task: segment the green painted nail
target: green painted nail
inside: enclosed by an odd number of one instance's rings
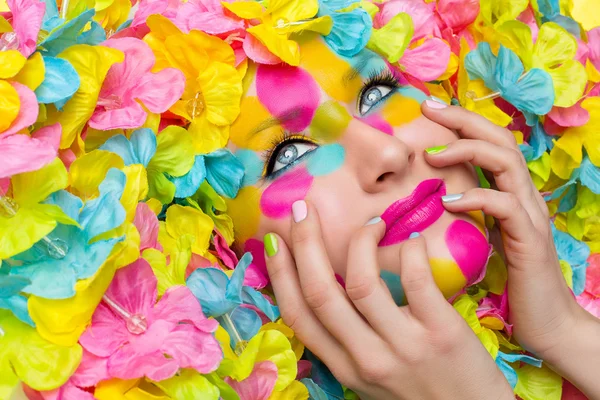
[[[278,242],[276,237],[273,233],[269,233],[264,236],[264,244],[266,252],[269,257],[271,257],[277,254],[278,248]]]
[[[447,146],[445,145],[439,145],[441,146],[436,146],[428,148],[425,151],[429,154],[437,154],[442,152],[447,149]]]

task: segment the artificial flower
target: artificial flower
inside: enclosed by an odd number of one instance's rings
[[[34,323],[31,318],[27,309],[27,298],[20,293],[21,291],[31,283],[29,279],[17,276],[9,276],[8,273],[11,270],[7,267],[3,268],[0,265],[0,309],[10,310],[19,320],[28,324],[33,327]]]
[[[105,295],[105,301],[99,305],[92,319],[92,324],[80,338],[80,342],[85,350],[106,360],[108,376],[124,379],[132,379],[145,376],[153,380],[158,381],[171,377],[181,368],[192,368],[202,373],[208,373],[216,369],[221,359],[222,355],[219,345],[211,333],[217,328],[217,321],[205,319],[200,306],[188,289],[181,286],[169,288],[157,303],[157,280],[146,260],[141,259],[117,272]]]
[[[159,227],[159,241],[164,248],[165,255],[171,254],[174,250],[178,239],[183,236],[188,235],[193,238],[191,245],[192,252],[202,256],[207,252],[209,246],[211,233],[213,229],[214,224],[210,217],[200,210],[194,207],[186,206],[175,204],[167,209],[165,221],[161,221]]]
[[[367,11],[359,7],[357,7],[349,11],[341,11],[358,4],[358,0],[346,0],[342,1],[332,0],[320,0],[317,17],[329,16],[332,21],[332,27],[330,33],[324,36],[325,42],[340,55],[348,57],[352,57],[363,49],[366,45],[370,38],[372,28],[372,24],[370,16]]]
[[[147,111],[160,114],[166,111],[180,98],[184,91],[185,79],[181,71],[171,68],[166,68],[155,73],[151,72],[155,62],[154,56],[147,44],[137,38],[120,38],[106,40],[102,45],[122,51],[126,55],[123,62],[112,65],[107,74],[98,98],[96,109],[88,122],[92,128],[103,130],[123,128],[137,128],[143,125],[148,115]]]
[[[245,25],[243,20],[232,15],[225,13],[225,9],[219,0],[190,0],[178,7],[174,22],[183,32],[187,33],[193,30],[199,30],[211,35],[217,35],[226,37],[232,34],[236,34],[240,35],[245,29]]]
[[[16,38],[16,45],[18,49],[24,57],[28,57],[35,51],[39,32],[41,27],[45,9],[45,3],[41,0],[7,0],[7,4],[11,11],[12,15],[12,24]]]

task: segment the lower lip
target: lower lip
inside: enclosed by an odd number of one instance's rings
[[[428,196],[417,206],[401,217],[387,226],[385,235],[378,245],[379,247],[383,247],[395,244],[408,239],[411,233],[416,232],[421,232],[438,220],[444,212],[444,208],[441,201],[441,197],[445,194],[445,186],[442,184],[437,191]]]

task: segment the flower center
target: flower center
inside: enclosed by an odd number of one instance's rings
[[[14,32],[7,32],[1,35],[0,36],[0,51],[13,50],[19,49],[18,48],[19,43],[18,39],[17,34]]]
[[[143,315],[135,314],[130,316],[130,317],[126,322],[126,327],[130,333],[138,335],[144,333],[147,329],[147,323],[146,319]]]
[[[15,201],[8,197],[4,196],[3,197],[0,192],[0,213],[3,217],[8,218],[12,217],[16,214],[18,209],[18,205]]]
[[[205,108],[205,101],[202,92],[197,92],[193,98],[187,102],[186,106],[186,110],[190,116],[192,120],[200,116]]]
[[[104,108],[106,110],[113,110],[120,109],[122,106],[122,102],[121,98],[117,95],[116,94],[112,94],[104,98],[99,98],[97,102],[97,105]]]

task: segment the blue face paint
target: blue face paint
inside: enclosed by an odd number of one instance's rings
[[[391,294],[394,301],[398,306],[405,305],[404,301],[405,297],[404,291],[401,283],[400,276],[394,273],[384,270],[380,271],[380,276],[386,284]]]
[[[424,92],[414,87],[410,86],[405,86],[398,89],[398,94],[399,92],[402,96],[415,99],[419,104],[430,98]]]
[[[340,144],[334,143],[335,144],[322,145],[311,153],[307,160],[307,171],[313,176],[322,176],[331,173],[340,168],[344,161],[345,157],[345,150]]]
[[[255,185],[258,181],[262,174],[263,165],[262,161],[259,157],[254,151],[245,149],[240,149],[235,152],[235,155],[238,159],[243,165],[245,170],[245,174],[241,186],[243,187]]]

